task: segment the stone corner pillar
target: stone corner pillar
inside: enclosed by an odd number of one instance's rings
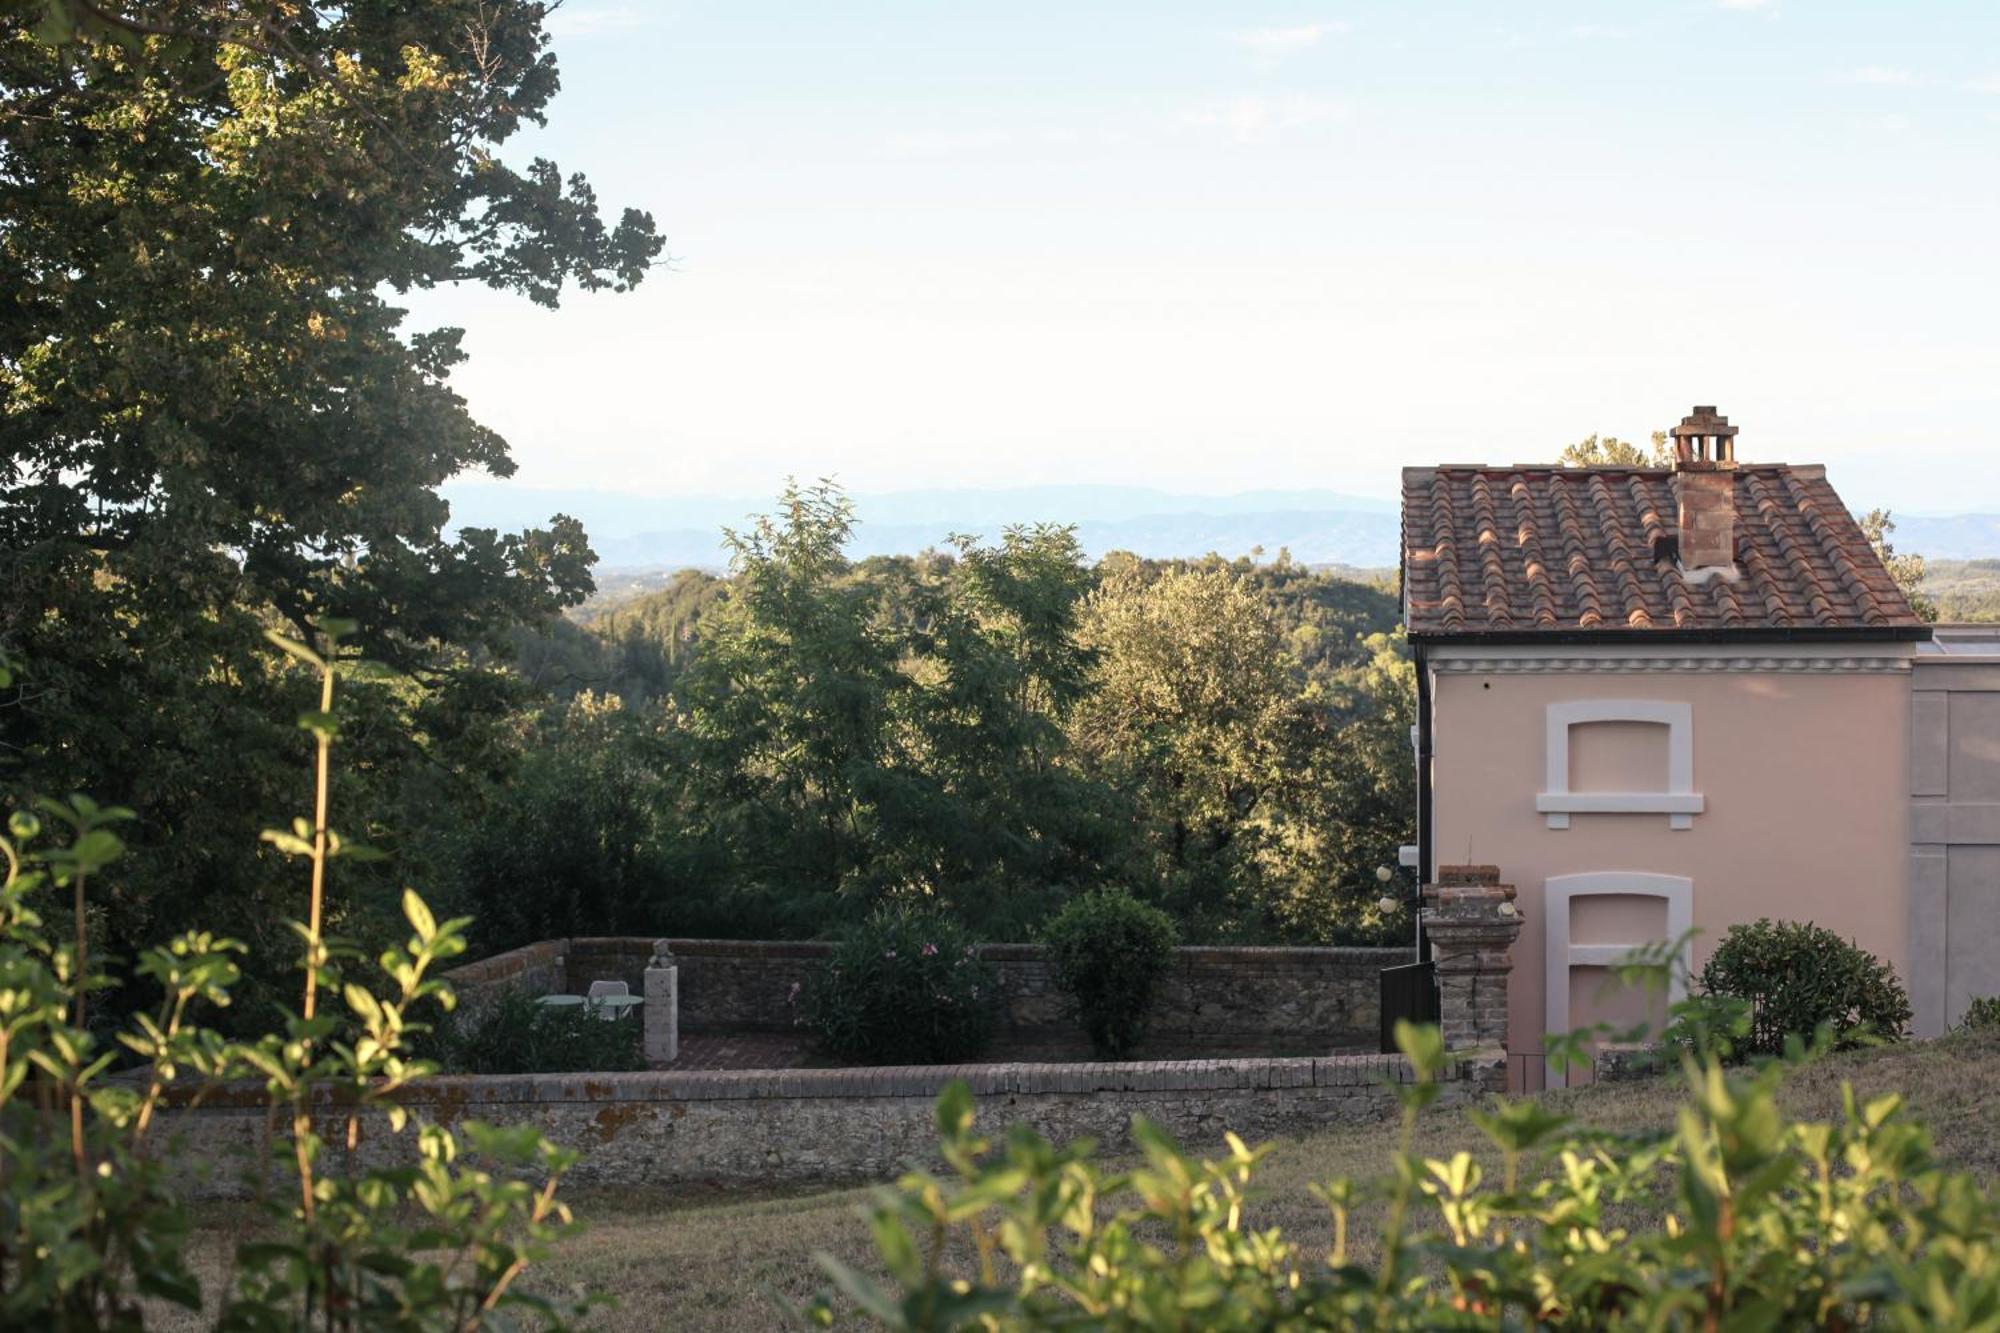
[[[1500,883],[1497,866],[1440,867],[1439,883],[1425,886],[1422,927],[1432,949],[1438,987],[1440,1024],[1447,1047],[1468,1057],[1477,1068],[1480,1081],[1498,1089],[1507,1082],[1508,990],[1512,967],[1511,950],[1523,926],[1513,887]]]
[[[678,1056],[678,968],[667,939],[657,939],[643,975],[643,1050],[648,1063],[657,1065],[671,1063]]]

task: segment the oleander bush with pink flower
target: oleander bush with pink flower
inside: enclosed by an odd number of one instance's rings
[[[803,982],[796,1001],[798,1019],[826,1054],[850,1064],[948,1064],[976,1058],[990,1042],[1000,1001],[997,971],[979,957],[974,939],[947,910],[933,905],[884,905],[840,938],[830,955]]]

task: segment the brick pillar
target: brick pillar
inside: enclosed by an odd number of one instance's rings
[[[678,1052],[678,969],[667,939],[656,940],[644,974],[643,1050],[649,1064],[662,1065],[673,1062]]]
[[[1440,1024],[1448,1049],[1466,1054],[1478,1066],[1480,1079],[1499,1090],[1507,1079],[1508,986],[1512,947],[1523,926],[1512,886],[1500,884],[1497,866],[1440,867],[1439,882],[1424,887],[1423,929],[1431,944],[1439,990]]]

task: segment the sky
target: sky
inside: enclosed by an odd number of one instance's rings
[[[1740,459],[1824,462],[1849,505],[1941,514],[2000,507],[2000,4],[1739,0],[1147,4],[570,0],[549,20],[564,82],[547,126],[507,146],[588,175],[606,207],[650,210],[672,258],[632,294],[571,295],[557,312],[479,289],[413,295],[411,326],[462,325],[471,357],[453,383],[512,446],[521,486],[661,495],[772,493],[787,475],[834,477],[856,491],[1122,482],[1204,494],[1308,486],[1390,496],[1406,464],[1541,460],[1592,431],[1643,439],[1701,402],[1736,422]]]

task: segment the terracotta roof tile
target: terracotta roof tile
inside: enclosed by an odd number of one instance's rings
[[[1652,634],[1869,634],[1922,639],[1928,633],[1818,466],[1742,465],[1734,471],[1736,574],[1687,579],[1675,558],[1678,512],[1675,475],[1670,469],[1455,465],[1405,470],[1403,495],[1405,616],[1413,636],[1613,632],[1640,637]]]

